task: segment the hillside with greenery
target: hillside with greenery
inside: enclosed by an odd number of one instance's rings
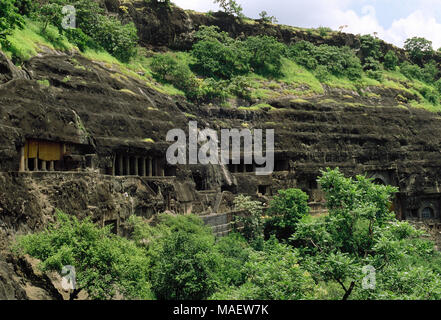
[[[58,210],[56,220],[38,232],[18,237],[12,249],[17,256],[28,255],[39,260],[42,272],[58,271],[65,265],[75,266],[78,288],[70,294],[75,300],[82,291],[91,299],[204,300],[230,299],[249,300],[365,300],[373,299],[441,300],[441,255],[427,234],[408,223],[397,220],[390,206],[397,188],[375,184],[365,176],[345,177],[338,169],[322,171],[317,181],[326,198],[327,214],[316,216],[309,215],[308,195],[299,189],[280,190],[266,205],[241,194],[234,199],[234,208],[248,213],[234,221],[235,232],[218,240],[196,215],[160,215],[151,222],[132,214],[124,237],[111,233],[112,226],[99,227],[90,217],[82,220]],[[77,53],[116,73],[108,77],[133,78],[162,93],[203,107],[212,105],[250,111],[273,110],[276,99],[287,99],[301,104],[310,101],[330,107],[340,103],[348,108],[384,106],[402,108],[423,108],[433,112],[441,112],[440,52],[433,49],[430,41],[422,38],[407,39],[404,50],[390,46],[386,52],[384,42],[371,35],[356,36],[361,48],[327,44],[319,42],[342,33],[325,28],[302,30],[308,39],[289,43],[265,34],[235,37],[216,26],[202,26],[193,32],[189,50],[179,50],[142,43],[135,23],[128,14],[128,1],[122,2],[117,14],[110,13],[97,0],[2,0],[0,4],[0,50],[21,69],[26,71],[26,62],[37,56]],[[234,19],[248,25],[275,25],[276,18],[263,11],[258,21],[243,16],[240,5],[233,0],[214,0]],[[66,15],[62,8],[67,5],[76,7],[76,28],[64,28]],[[168,1],[145,0],[144,4],[158,10],[170,10],[174,5]],[[39,79],[38,83],[44,88],[52,85],[49,80]],[[137,93],[122,88],[121,92],[136,98]],[[79,62],[72,69],[86,69]],[[154,144],[153,138],[145,138],[144,142]],[[67,75],[60,83],[72,81]]]
[[[190,51],[172,51],[156,53],[138,45],[138,35],[133,22],[110,15],[96,2],[87,0],[51,0],[38,2],[27,0],[9,0],[2,2],[0,43],[3,51],[18,65],[45,50],[80,51],[85,57],[114,66],[131,76],[139,78],[159,90],[172,94],[184,95],[195,103],[217,103],[227,107],[239,107],[255,109],[266,106],[271,99],[286,97],[301,99],[324,96],[327,88],[343,89],[354,93],[353,97],[378,98],[377,90],[394,90],[397,94],[394,103],[398,106],[422,107],[431,111],[439,111],[441,100],[441,82],[439,78],[439,53],[433,50],[431,42],[423,38],[413,38],[406,41],[406,60],[399,58],[394,50],[381,52],[381,40],[371,35],[359,36],[360,48],[356,50],[346,47],[340,47],[303,41],[288,44],[279,42],[276,38],[269,36],[251,36],[244,39],[235,38],[213,26],[200,28],[194,35],[194,43]],[[233,13],[245,23],[273,23],[274,19],[263,14],[262,19],[257,22],[242,16],[236,3],[227,1],[222,4],[226,12]],[[76,29],[64,29],[62,8],[66,5],[73,5],[76,9]],[[324,38],[337,32],[322,27],[316,30],[308,29],[305,33]],[[156,6],[174,6],[167,2],[158,2]],[[121,6],[119,10],[123,12],[128,8]]]

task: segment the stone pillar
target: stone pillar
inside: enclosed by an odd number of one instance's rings
[[[149,177],[152,177],[153,175],[153,162],[152,158],[148,158],[148,173]]]
[[[144,177],[146,176],[146,160],[143,156],[141,159],[141,162],[140,175]]]
[[[165,175],[165,164],[163,162],[159,161],[157,162],[159,169],[159,176],[164,177]]]
[[[123,174],[124,167],[123,164],[123,157],[121,156],[119,156],[117,157],[118,161],[117,159],[118,163],[119,175],[122,176]]]
[[[46,161],[42,161],[41,164],[42,162],[42,166],[41,171],[47,171],[47,167],[46,163],[47,165]]]
[[[116,172],[116,156],[113,157],[111,172],[112,176],[115,176]]]
[[[245,163],[243,165],[243,173],[246,173],[247,171],[247,167]]]
[[[38,158],[36,158],[38,157],[34,158],[34,170],[32,171],[39,171],[38,164]]]
[[[125,171],[125,175],[130,175],[130,157],[125,157],[126,163]]]
[[[49,164],[49,171],[53,172],[54,170],[55,172],[55,163],[54,161],[50,161]]]
[[[20,150],[20,159],[19,168],[19,172],[23,172],[26,171],[25,156],[24,152],[24,148],[23,146]]]
[[[234,173],[238,173],[239,172],[238,165],[237,164],[233,164],[233,171]]]
[[[139,157],[134,157],[134,172],[136,176],[139,176],[140,175],[139,168]]]

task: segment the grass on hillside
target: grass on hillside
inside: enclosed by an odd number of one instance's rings
[[[24,62],[45,51],[44,47],[50,50],[71,51],[75,49],[85,57],[93,61],[101,62],[106,67],[110,69],[116,69],[125,75],[139,80],[143,82],[148,86],[153,88],[160,92],[170,95],[185,95],[182,91],[175,88],[171,85],[157,83],[153,81],[152,74],[150,67],[150,59],[146,57],[146,49],[138,47],[138,54],[128,63],[121,62],[106,51],[89,49],[84,52],[80,52],[76,46],[69,42],[67,38],[59,34],[58,29],[53,26],[49,25],[44,33],[42,31],[42,24],[26,18],[24,28],[16,28],[11,35],[7,37],[10,44],[7,48],[1,48],[8,58],[18,62]]]
[[[441,105],[429,102],[420,92],[436,90],[433,86],[419,81],[406,78],[399,70],[394,71],[382,70],[384,78],[381,82],[370,78],[365,75],[360,79],[355,81],[330,75],[329,79],[321,83],[313,73],[293,61],[282,57],[282,65],[281,76],[277,78],[271,78],[253,73],[246,76],[251,92],[251,98],[259,101],[256,105],[250,108],[260,109],[267,99],[290,95],[300,97],[324,94],[323,84],[336,88],[352,90],[365,95],[370,94],[360,90],[369,87],[379,87],[395,89],[415,96],[419,99],[410,101],[412,107],[425,109],[434,112],[441,112]],[[41,23],[26,19],[24,29],[17,28],[8,38],[10,45],[6,48],[1,48],[9,58],[16,62],[23,62],[45,51],[45,47],[50,50],[70,51],[75,49],[79,52],[78,48],[67,40],[64,36],[59,34],[58,29],[50,25],[43,34]],[[105,51],[88,49],[80,54],[93,61],[100,62],[103,66],[127,76],[137,79],[146,85],[164,94],[186,96],[183,92],[170,84],[165,84],[154,81],[153,74],[151,70],[152,53],[138,46],[138,54],[128,63],[123,63]],[[188,52],[175,52],[178,59],[190,66],[194,63],[194,59]]]
[[[59,35],[57,28],[49,25],[44,33],[41,32],[42,27],[41,23],[36,22],[26,19],[24,28],[22,29],[16,28],[11,35],[6,38],[10,43],[9,48],[2,48],[2,50],[7,56],[7,57],[16,61],[26,61],[35,56],[39,53],[44,51],[41,46],[44,46],[53,50],[61,50],[65,51],[74,49],[76,47],[68,41],[65,37]]]

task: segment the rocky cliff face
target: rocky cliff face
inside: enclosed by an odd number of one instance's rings
[[[81,217],[91,216],[97,223],[116,225],[115,231],[124,234],[124,221],[131,213],[150,218],[157,212],[193,213],[204,214],[230,211],[234,194],[243,193],[255,196],[267,201],[278,189],[292,187],[300,188],[309,193],[312,208],[319,213],[323,206],[323,197],[316,183],[320,170],[329,167],[339,167],[348,175],[367,173],[378,182],[397,186],[400,190],[394,202],[395,211],[402,219],[421,219],[431,212],[424,223],[437,229],[441,216],[440,181],[441,115],[407,106],[408,93],[390,89],[368,88],[372,95],[362,95],[358,92],[325,87],[325,93],[300,100],[293,96],[284,96],[268,101],[270,107],[254,110],[192,104],[180,96],[170,96],[113,65],[89,60],[76,53],[51,52],[31,59],[21,69],[15,66],[0,52],[0,245],[0,298],[16,299],[41,297],[60,299],[62,295],[49,280],[31,270],[27,262],[17,262],[7,248],[16,235],[40,229],[53,219],[56,208]],[[257,176],[248,167],[190,166],[171,167],[165,163],[165,152],[170,143],[166,141],[166,133],[173,128],[187,129],[189,120],[197,119],[200,129],[207,127],[217,130],[225,128],[275,129],[276,157],[276,172],[269,176]],[[186,48],[191,44],[193,31],[201,24],[214,24],[236,35],[272,34],[287,42],[308,36],[303,32],[281,26],[241,23],[219,14],[210,17],[177,9],[170,11],[153,11],[139,1],[128,6],[129,17],[136,22],[144,45]],[[50,142],[65,148],[64,157],[53,167],[25,156],[31,141]],[[337,34],[327,39],[311,39],[330,43],[357,46],[357,38],[344,34]],[[117,12],[120,4],[113,1],[105,1],[109,11]]]

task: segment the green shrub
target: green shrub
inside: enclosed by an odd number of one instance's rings
[[[384,75],[382,71],[380,70],[367,70],[366,73],[366,75],[370,78],[374,79],[380,82],[382,82],[384,79]]]
[[[399,61],[399,60],[397,56],[394,51],[390,50],[389,50],[385,56],[384,59],[384,65],[387,70],[395,70],[398,65]]]
[[[37,6],[34,0],[15,0],[15,7],[17,7],[18,11],[18,12],[20,15],[30,17],[32,13],[36,12]]]
[[[221,43],[221,42],[215,39],[209,40],[202,40],[193,45],[192,54],[196,59],[195,68],[204,76],[215,78],[230,79],[232,76],[246,73],[250,70],[249,68],[247,56],[241,49],[241,47],[238,42]]]
[[[121,61],[126,62],[136,54],[136,47],[138,42],[137,29],[133,23],[129,23],[124,25],[116,18],[105,16],[98,16],[96,25],[93,26],[91,30],[88,30],[88,34],[101,46],[107,51]]]
[[[267,74],[276,76],[280,75],[281,67],[282,65],[281,60],[284,54],[285,54],[286,46],[273,37],[267,36],[251,36],[246,39],[243,44],[247,52],[249,52],[249,61],[250,65],[256,73]]]
[[[436,89],[439,95],[440,93],[441,95],[441,79],[438,79],[434,84]]]
[[[316,46],[306,41],[301,41],[289,46],[287,52],[287,56],[295,61],[299,64],[311,70],[315,70],[319,66],[325,67],[329,73],[339,77],[346,77],[353,81],[362,77],[362,69],[360,60],[349,47],[338,47],[326,45]],[[323,73],[323,69],[319,72]]]
[[[380,40],[370,35],[364,35],[360,37],[360,49],[363,56],[363,60],[364,62],[369,58],[378,61],[381,55],[381,53]]]
[[[243,195],[238,195],[234,200],[235,210],[242,210],[246,212],[246,216],[239,216],[235,217],[235,224],[239,224],[243,228],[241,232],[247,240],[251,242],[263,237],[263,223],[262,219],[263,213],[263,206],[261,202],[251,200],[251,197]]]
[[[228,85],[228,92],[235,96],[243,99],[250,100],[251,98],[251,92],[249,80],[246,77],[242,76],[239,76],[232,78]]]
[[[355,56],[354,52],[348,47],[337,47],[325,45],[322,45],[317,48],[316,55],[317,62],[321,65],[325,65],[331,74],[338,76],[347,77],[351,80],[354,80],[360,78],[362,74],[362,69],[361,64],[359,58]]]
[[[425,60],[433,54],[432,42],[424,38],[420,37],[414,37],[406,40],[405,43],[404,48],[408,53],[412,61],[417,64],[422,65]]]
[[[202,81],[199,88],[198,97],[201,101],[210,102],[208,101],[218,100],[223,103],[227,98],[229,94],[228,89],[228,82],[224,80],[216,80],[212,78],[207,78]]]
[[[439,70],[435,61],[431,60],[425,64],[422,70],[422,80],[426,82],[431,84],[435,82],[438,77],[439,71]]]
[[[222,300],[300,300],[313,298],[314,294],[314,283],[310,275],[303,269],[299,266],[297,254],[291,247],[283,245],[274,240],[274,239],[265,243],[262,251],[252,251],[247,262],[244,263],[243,269],[246,273],[246,282],[238,287],[231,287],[223,289],[212,296],[211,299]]]
[[[299,189],[289,189],[285,190],[279,190],[278,194],[270,202],[268,212],[271,218],[268,219],[265,224],[265,237],[268,238],[274,234],[280,241],[287,241],[293,234],[296,230],[297,223],[305,216],[309,213],[308,200],[308,195]]]
[[[325,27],[321,26],[317,29],[318,31],[320,36],[324,37],[328,35],[328,33],[332,32],[332,29],[328,27]]]
[[[216,247],[217,252],[221,255],[222,258],[218,269],[219,279],[222,279],[222,284],[225,286],[239,286],[245,283],[247,272],[244,266],[249,260],[250,255],[253,250],[249,246],[246,240],[238,233],[234,233],[222,238],[217,242]]]
[[[419,67],[418,65],[409,63],[410,62],[405,62],[400,66],[400,70],[403,75],[410,79],[414,79],[418,80],[423,81],[430,84],[434,83],[437,77],[438,77],[439,71],[435,62],[431,61],[426,63],[423,68]]]
[[[186,63],[178,59],[177,56],[171,53],[164,54],[157,54],[152,58],[151,67],[155,77],[160,81],[171,83],[177,88],[185,92],[186,96],[190,99],[194,100],[198,98],[200,93],[199,84],[195,76]]]
[[[419,91],[424,98],[428,101],[434,105],[438,104],[440,100],[440,94],[435,90],[427,86],[423,86]]]
[[[110,299],[118,292],[123,293],[126,298],[139,299],[153,299],[149,284],[148,277],[150,262],[143,249],[138,247],[132,241],[110,234],[110,227],[99,229],[89,218],[81,221],[75,218],[59,212],[56,223],[50,225],[45,231],[38,233],[21,237],[17,240],[16,249],[31,256],[41,260],[42,270],[54,270],[60,272],[63,266],[70,265],[75,266],[77,286],[81,289],[86,290],[92,299]]]
[[[2,0],[0,3],[0,44],[3,46],[7,46],[8,44],[6,40],[6,36],[11,34],[15,27],[22,27],[24,23],[22,16],[18,12],[18,8],[15,6],[16,2],[15,0]]]
[[[65,35],[68,40],[72,43],[76,45],[81,51],[85,51],[87,47],[88,48],[97,48],[97,46],[93,40],[88,36],[80,29],[79,28],[75,28],[73,29],[69,29],[65,31]]]
[[[406,61],[400,65],[400,72],[408,78],[411,79],[423,80],[423,75],[422,70],[418,65],[412,64]]]
[[[318,66],[315,70],[314,74],[317,79],[322,83],[327,81],[330,80],[331,76],[331,75],[328,70],[325,66]]]
[[[215,250],[215,240],[209,228],[205,227],[207,231],[201,232],[198,231],[202,225],[202,221],[194,226],[192,221],[183,221],[185,228],[183,228],[178,224],[172,223],[170,227],[172,232],[154,241],[149,247],[149,253],[151,257],[153,265],[151,269],[152,289],[158,299],[165,300],[201,300],[206,298],[213,294],[218,286],[217,272],[219,267],[219,257]]]
[[[363,69],[366,70],[378,71],[382,69],[381,66],[380,62],[372,57],[368,57],[365,59],[365,63],[363,65]]]

